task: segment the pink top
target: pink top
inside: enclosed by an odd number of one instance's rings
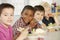
[[[0,25],[0,40],[12,40],[13,37],[12,28],[10,25],[8,28],[5,28],[1,23]]]

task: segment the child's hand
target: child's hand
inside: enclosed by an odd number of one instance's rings
[[[16,31],[20,31],[21,32],[25,29],[20,27],[16,29],[18,30]]]
[[[26,38],[28,34],[28,29],[30,28],[28,28],[23,31],[21,33],[17,39],[15,40],[22,40]]]

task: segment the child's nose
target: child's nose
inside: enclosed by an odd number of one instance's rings
[[[9,19],[13,18],[9,16],[8,19]]]

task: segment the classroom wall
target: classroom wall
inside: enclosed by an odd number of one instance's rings
[[[39,4],[44,1],[49,3],[50,5],[52,2],[56,2],[58,6],[59,4],[60,6],[60,1],[58,0],[52,0],[54,1],[50,0],[17,0],[19,1],[15,0],[0,0],[0,3],[10,3],[15,6],[15,15],[20,15],[20,14],[22,10],[25,5],[30,5],[34,6]]]

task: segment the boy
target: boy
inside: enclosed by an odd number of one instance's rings
[[[42,27],[45,27],[45,25],[42,21],[42,20],[45,15],[45,11],[44,7],[40,5],[37,5],[33,8],[35,9],[35,13],[34,18],[38,21],[39,25],[40,23]]]

